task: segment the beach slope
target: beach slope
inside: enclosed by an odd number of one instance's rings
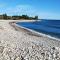
[[[14,24],[16,23],[13,23],[11,26],[10,22],[20,22],[19,20],[15,21],[17,20],[13,21],[15,20],[0,20],[0,60],[38,60],[43,59],[41,60],[46,59],[50,60],[48,59],[52,60],[53,59],[51,55],[52,52],[55,48],[54,54],[56,54],[52,56],[55,58],[54,56],[56,56],[57,51],[59,55],[58,54],[58,58],[60,58],[60,41],[59,41],[52,39],[51,39],[47,37],[42,36],[38,36],[34,35],[27,31],[23,29],[19,28]],[[49,56],[46,55],[48,52]]]

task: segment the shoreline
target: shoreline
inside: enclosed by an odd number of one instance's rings
[[[36,36],[40,36],[47,37],[54,40],[60,41],[60,39],[58,38],[53,37],[49,35],[39,32],[33,30],[19,25],[15,23],[18,23],[16,22],[12,22],[10,23],[14,25],[11,25],[16,27],[13,27],[17,30],[19,30],[19,28],[23,29],[25,31],[30,33],[27,34],[35,35]]]
[[[38,33],[35,33],[36,32],[28,29],[24,29],[24,27],[20,27],[20,26],[16,25],[16,22],[8,22],[11,23],[10,25],[12,26],[15,30],[20,32],[20,30],[30,36],[35,36],[35,37],[43,38],[43,41],[44,41],[44,38],[46,38],[47,40],[45,40],[46,41],[48,40],[48,41],[50,41],[50,43],[52,44],[53,47],[55,45],[57,46],[60,47],[60,39],[59,40],[52,37],[52,38],[49,36],[48,35],[42,34],[41,33],[39,34],[39,32]],[[53,45],[53,44],[55,44]],[[53,41],[53,42],[52,42]],[[57,44],[57,45],[56,45]]]

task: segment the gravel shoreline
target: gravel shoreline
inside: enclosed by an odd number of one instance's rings
[[[0,60],[51,60],[55,59],[56,60],[60,60],[60,41],[58,41],[51,39],[47,37],[39,36],[34,36],[36,35],[27,34],[30,33],[25,30],[18,27],[13,23],[14,24],[8,23],[11,22],[18,22],[16,21],[3,21],[5,20],[2,21],[1,19],[0,24],[0,28],[1,26],[0,31]]]

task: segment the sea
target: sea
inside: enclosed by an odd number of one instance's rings
[[[43,19],[39,19],[41,20],[36,20],[33,22],[17,22],[16,24],[23,27],[33,30],[37,32],[41,33],[52,36],[52,37],[59,38],[60,40],[60,20],[55,20]]]

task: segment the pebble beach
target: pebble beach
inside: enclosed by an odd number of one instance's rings
[[[60,60],[60,41],[56,40],[43,36],[39,36],[32,34],[30,34],[32,33],[24,29],[20,28],[17,26],[16,25],[15,21],[16,22],[22,22],[22,19],[21,21],[19,20],[0,20],[0,60]]]

